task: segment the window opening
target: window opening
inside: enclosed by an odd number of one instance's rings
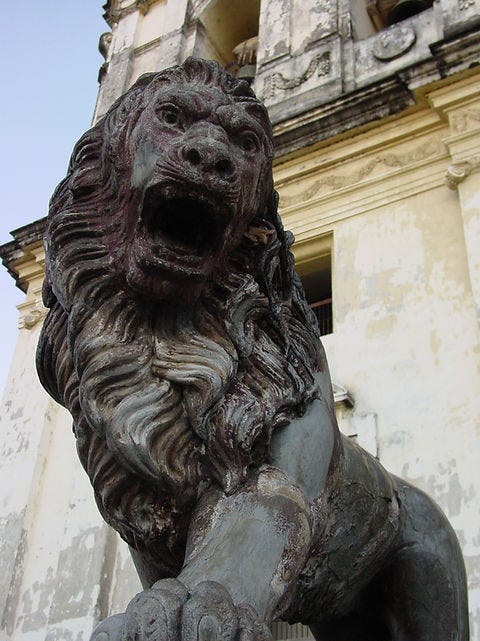
[[[432,7],[434,0],[351,0],[350,6],[352,26],[354,38],[358,40],[366,38],[392,25],[414,16]]]
[[[282,621],[275,621],[270,626],[270,628],[272,635],[274,641],[299,641],[304,640],[315,641],[309,627],[299,623],[291,625]]]
[[[232,74],[251,81],[255,74],[259,24],[260,6],[260,0],[213,0],[201,14],[200,21],[203,28],[195,52],[197,56],[216,60]]]
[[[313,270],[301,274],[302,283],[304,287],[307,300],[317,319],[319,326],[321,336],[333,333],[333,311],[332,290],[331,267],[331,254],[325,254],[315,259],[312,264]]]
[[[371,20],[377,30],[380,30],[414,16],[424,11],[432,6],[434,0],[369,0],[367,4],[367,10]]]

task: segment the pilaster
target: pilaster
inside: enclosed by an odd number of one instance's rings
[[[449,153],[451,161],[446,173],[446,184],[450,189],[457,190],[461,212],[470,279],[478,320],[480,324],[480,194],[478,187],[480,168],[480,84],[477,76],[454,85],[432,92],[429,96],[430,103],[449,124],[449,134],[443,141]]]
[[[115,557],[116,539],[98,513],[88,479],[77,458],[69,413],[54,402],[41,387],[35,368],[35,354],[43,319],[46,313],[41,298],[45,264],[43,245],[38,238],[44,223],[38,222],[31,232],[26,227],[14,233],[15,240],[1,248],[4,261],[25,294],[25,300],[19,304],[19,333],[0,413],[0,428],[2,435],[0,447],[2,500],[0,507],[0,614],[2,625],[1,641],[42,638],[46,641],[87,636],[101,617],[109,615],[108,602],[114,576],[106,570],[107,550]]]

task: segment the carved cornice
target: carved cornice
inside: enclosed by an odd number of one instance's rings
[[[324,141],[335,136],[347,135],[352,129],[374,123],[380,119],[398,113],[415,104],[413,96],[399,79],[389,79],[375,84],[375,85],[352,92],[302,114],[280,122],[278,117],[273,129],[277,155],[282,156],[300,149],[304,147]]]
[[[450,164],[447,170],[445,177],[446,186],[450,189],[455,190],[461,182],[462,182],[475,170],[480,169],[480,155],[476,155],[466,160],[455,162]]]
[[[0,257],[4,266],[14,279],[17,285],[23,292],[27,291],[30,276],[35,277],[38,273],[43,275],[43,238],[46,221],[46,217],[12,231],[13,240],[5,244],[0,246]],[[32,262],[31,271],[26,271],[25,266]]]
[[[109,0],[102,6],[105,12],[103,16],[108,25],[112,27],[124,16],[135,11],[139,8],[136,0],[132,0],[129,4],[122,3],[118,0]]]
[[[331,138],[351,135],[354,129],[373,127],[381,119],[399,114],[422,100],[422,93],[426,93],[428,85],[443,83],[447,84],[449,76],[460,72],[471,75],[478,74],[478,56],[480,48],[480,32],[476,29],[468,33],[459,35],[450,39],[431,46],[432,57],[412,65],[393,76],[376,82],[369,86],[341,96],[298,115],[290,117],[285,116],[286,111],[279,102],[277,111],[272,115],[277,156],[283,156],[294,153],[307,146],[318,144]]]

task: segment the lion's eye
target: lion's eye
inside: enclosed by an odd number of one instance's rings
[[[160,120],[164,123],[171,126],[180,125],[180,112],[175,106],[171,105],[166,105],[168,106],[163,106],[157,109],[157,114]]]
[[[258,150],[259,144],[258,139],[256,135],[250,132],[242,134],[240,138],[240,145],[243,150],[247,152],[252,152]]]

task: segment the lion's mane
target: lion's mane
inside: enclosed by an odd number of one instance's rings
[[[120,153],[143,108],[161,83],[172,82],[218,86],[235,100],[260,106],[247,84],[229,77],[218,65],[190,59],[181,66],[142,77],[76,145],[65,177],[51,199],[46,235],[47,260],[44,299],[49,311],[38,346],[37,367],[42,383],[52,396],[72,413],[79,456],[91,480],[101,514],[132,547],[152,553],[165,575],[179,572],[190,513],[203,488],[216,481],[228,492],[234,491],[252,468],[268,460],[268,444],[273,430],[303,412],[318,393],[313,374],[324,366],[316,323],[305,300],[289,251],[292,236],[282,230],[271,174],[271,157],[266,159],[255,219],[240,245],[230,255],[225,270],[205,286],[200,299],[191,307],[146,300],[130,290],[115,255],[125,240],[123,213],[129,196],[129,158]],[[271,142],[268,117],[259,116]]]

